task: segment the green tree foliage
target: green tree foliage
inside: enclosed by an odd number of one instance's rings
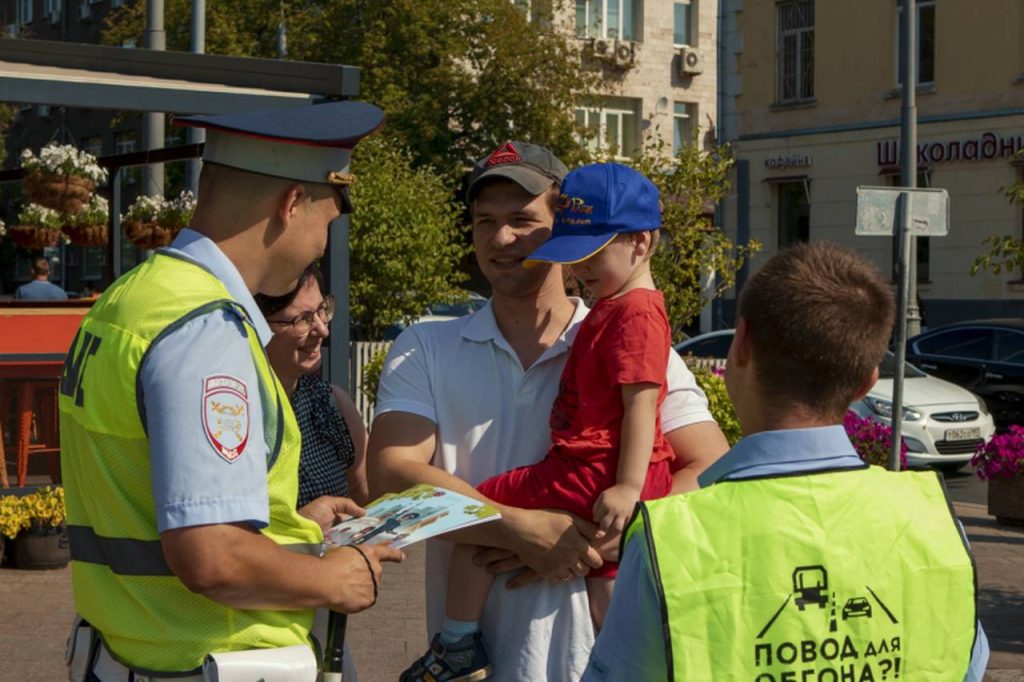
[[[462,209],[437,173],[428,167],[412,168],[409,154],[389,138],[374,136],[362,142],[356,149],[352,164],[357,180],[350,193],[356,212],[352,215],[350,231],[351,261],[350,291],[352,324],[358,335],[366,339],[377,339],[384,328],[399,320],[408,322],[424,313],[429,305],[442,300],[454,300],[462,295],[456,285],[467,278],[457,267],[469,249],[463,236]]]
[[[632,162],[633,166],[653,181],[660,191],[663,204],[661,241],[652,260],[652,271],[657,285],[663,291],[669,318],[680,341],[682,328],[699,315],[710,300],[720,297],[735,284],[735,275],[747,257],[761,250],[761,245],[753,240],[746,244],[735,245],[713,221],[714,206],[724,197],[729,188],[728,175],[734,162],[728,148],[722,146],[705,152],[697,144],[685,145],[674,158],[667,158],[663,151],[666,143],[651,136],[640,157]],[[717,272],[717,278],[707,287],[705,281],[711,272]]]
[[[725,436],[730,446],[735,444],[742,436],[742,430],[731,400],[728,394],[722,373],[708,368],[691,367],[696,380],[708,399],[708,409]]]
[[[981,242],[991,248],[989,252],[976,258],[970,269],[971,275],[975,275],[979,272],[985,270],[997,275],[1001,274],[1004,270],[1009,274],[1016,270],[1024,274],[1024,241],[1008,235],[990,235]],[[1024,205],[1024,181],[1019,181],[1000,189],[1012,205]],[[1024,153],[1018,152],[1015,158],[1019,160],[1024,158]]]
[[[277,58],[277,31],[282,19],[288,31],[288,59],[357,65],[361,70],[361,98],[378,104],[387,112],[386,132],[411,151],[414,165],[431,165],[455,181],[470,160],[483,156],[507,138],[524,139],[548,146],[569,163],[582,157],[574,138],[573,104],[582,93],[596,91],[598,75],[583,68],[570,32],[552,30],[552,11],[536,11],[532,21],[509,0],[347,0],[288,2],[261,0],[213,0],[208,3],[206,50],[215,54]],[[103,38],[114,45],[133,38],[141,46],[145,25],[145,3],[138,0],[111,14]],[[165,18],[168,49],[188,50],[189,0],[165,0]]]

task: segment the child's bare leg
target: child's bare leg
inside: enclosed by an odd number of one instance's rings
[[[609,607],[614,587],[614,578],[588,577],[586,580],[591,617],[596,632],[603,628],[603,622]]]
[[[473,563],[473,557],[480,547],[469,545],[456,544],[453,548],[449,572],[446,605],[446,620],[475,623],[479,621],[495,578],[483,568]]]

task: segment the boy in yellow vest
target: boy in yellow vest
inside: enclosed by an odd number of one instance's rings
[[[632,680],[907,680],[981,681],[989,649],[976,617],[974,561],[935,472],[888,472],[861,462],[840,424],[849,404],[863,397],[875,383],[895,315],[890,288],[874,267],[851,250],[827,244],[800,245],[777,254],[745,285],[739,300],[737,325],[725,381],[743,429],[743,439],[699,477],[702,490],[640,504],[625,536],[617,590],[583,678],[585,682]]]

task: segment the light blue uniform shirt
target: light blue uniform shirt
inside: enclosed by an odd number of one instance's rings
[[[159,532],[198,525],[245,522],[258,528],[268,525],[267,455],[270,449],[264,436],[262,407],[259,399],[258,376],[245,329],[237,313],[218,310],[189,321],[156,343],[139,371],[152,466],[152,485]],[[248,390],[248,442],[240,455],[232,461],[221,456],[206,434],[203,417],[205,378],[225,374],[245,384]],[[245,309],[262,345],[269,343],[272,333],[236,267],[209,238],[185,228],[169,248],[173,255],[198,263],[219,279],[233,298]]]
[[[642,542],[629,542],[621,559],[612,602],[582,678],[583,682],[632,682],[636,680],[668,680],[660,605],[649,557]],[[699,477],[700,486],[707,487],[719,481],[774,475],[858,467],[863,466],[842,426],[762,432],[744,438]],[[964,682],[981,682],[989,657],[989,648],[987,640],[979,622],[971,663]]]
[[[18,300],[39,300],[60,301],[68,299],[67,293],[60,287],[48,281],[40,280],[35,280],[17,288],[13,297]]]

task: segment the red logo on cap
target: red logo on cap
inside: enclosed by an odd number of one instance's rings
[[[522,162],[521,156],[511,142],[506,142],[489,156],[485,164],[488,168],[498,165]]]

